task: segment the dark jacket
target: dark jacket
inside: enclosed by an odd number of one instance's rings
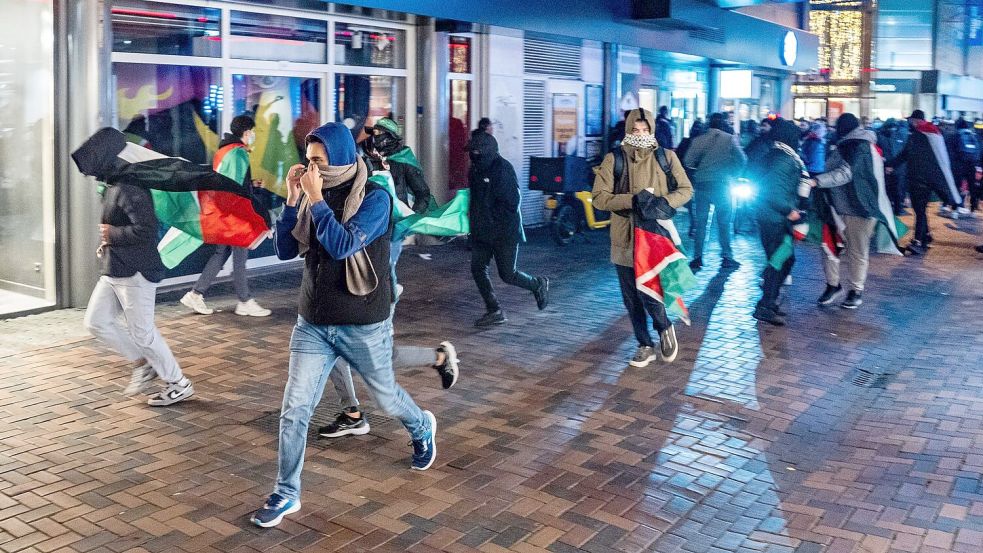
[[[660,146],[669,149],[674,149],[673,125],[670,119],[659,115],[656,120],[656,126],[655,133],[656,139]]]
[[[947,179],[938,161],[926,135],[922,131],[912,130],[904,147],[898,155],[886,162],[885,166],[892,167],[905,166],[908,186],[944,192],[940,196],[947,199],[950,194],[945,190]]]
[[[816,194],[817,204],[821,201],[834,207],[840,215],[849,215],[859,217],[876,217],[880,212],[878,201],[879,185],[874,172],[873,150],[876,140],[875,134],[871,131],[858,127],[838,142],[827,158],[826,171],[815,177],[821,192]],[[825,209],[817,206],[821,214]]]
[[[325,191],[324,201],[312,205],[312,222],[298,305],[299,314],[312,325],[366,325],[380,323],[389,317],[393,298],[389,268],[390,238],[392,231],[390,194],[370,181],[366,184],[365,197],[359,211],[344,225],[339,223],[351,185],[343,185]],[[346,258],[365,248],[378,280],[377,289],[365,296],[355,296],[349,292],[346,276]],[[291,259],[298,254],[298,245],[291,232],[297,221],[297,208],[286,206],[276,225],[275,247],[279,259]]]
[[[906,143],[908,134],[906,123],[902,122],[900,124],[894,120],[889,120],[877,131],[877,144],[881,149],[886,160],[891,160],[898,156],[903,150]],[[894,174],[885,178],[895,178],[904,181],[904,166],[895,168]]]
[[[151,193],[146,189],[127,184],[107,185],[103,201],[102,223],[112,225],[108,234],[108,246],[104,247],[102,274],[112,277],[130,277],[139,272],[143,277],[152,282],[160,282],[164,275],[165,269],[160,259],[157,247],[159,222],[155,213]]]
[[[522,237],[521,218],[519,210],[520,196],[516,174],[511,164],[499,155],[495,138],[485,132],[473,137],[469,144],[469,151],[472,162],[469,174],[470,198],[469,213],[471,237],[476,241],[488,243],[510,240],[520,241]]]
[[[414,200],[412,206],[413,211],[417,213],[423,213],[430,207],[431,199],[431,192],[423,172],[419,167],[406,163],[391,160],[388,162],[393,181],[396,195],[403,203],[408,203],[408,194],[412,192]]]
[[[745,153],[748,160],[749,167],[754,164],[760,161],[764,156],[768,154],[772,146],[772,142],[767,133],[756,136],[745,148]]]
[[[793,211],[797,209],[799,204],[798,187],[802,172],[797,160],[786,152],[777,147],[773,147],[754,164],[750,173],[752,181],[758,183],[758,199],[757,212],[759,221],[769,224],[788,224],[787,216]]]
[[[737,144],[732,134],[720,129],[711,128],[704,134],[694,139],[689,147],[683,164],[692,169],[694,187],[700,189],[715,189],[729,186],[731,180],[741,175],[744,170],[747,158],[743,151]]]

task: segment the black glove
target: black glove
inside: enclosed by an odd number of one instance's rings
[[[638,219],[644,221],[667,220],[671,219],[675,216],[676,210],[668,202],[665,197],[656,196],[647,190],[643,190],[632,197],[633,212]]]

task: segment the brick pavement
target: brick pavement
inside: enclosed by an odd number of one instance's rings
[[[434,411],[440,423],[439,458],[427,473],[411,473],[406,435],[396,422],[369,411],[372,434],[336,441],[312,439],[304,476],[304,509],[273,530],[254,529],[246,519],[270,491],[276,468],[276,418],[283,385],[299,272],[256,278],[260,300],[276,309],[271,319],[243,319],[231,314],[232,292],[225,284],[214,303],[226,309],[210,318],[190,315],[167,293],[158,309],[161,327],[199,392],[194,401],[157,411],[120,394],[127,379],[119,358],[79,332],[80,311],[69,310],[0,322],[0,550],[53,552],[460,551],[844,552],[983,552],[983,363],[981,257],[969,250],[980,223],[935,221],[938,244],[925,259],[874,257],[864,306],[856,312],[813,307],[823,283],[816,248],[800,247],[788,304],[791,324],[786,328],[759,327],[750,317],[761,259],[754,239],[740,236],[735,247],[745,267],[729,275],[715,274],[715,248],[690,298],[693,326],[679,329],[680,357],[672,364],[629,369],[624,362],[635,348],[607,256],[605,234],[559,251],[536,233],[519,258],[523,268],[554,277],[554,305],[540,314],[527,294],[499,288],[510,324],[480,333],[470,326],[481,304],[470,278],[462,244],[429,249],[432,262],[407,251],[399,269],[407,291],[397,316],[397,343],[432,344],[449,337],[461,351],[463,379],[446,393],[428,368],[400,371],[399,378],[421,405]],[[329,419],[334,411],[330,391],[316,416]]]

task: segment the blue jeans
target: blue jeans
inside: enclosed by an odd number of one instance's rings
[[[307,433],[311,417],[322,396],[324,388],[334,365],[339,358],[346,360],[361,376],[378,406],[388,414],[401,421],[414,440],[423,439],[430,430],[428,420],[406,391],[396,383],[392,367],[391,320],[369,325],[331,326],[312,325],[299,316],[291,338],[290,349],[289,374],[284,393],[280,419],[277,484],[274,491],[285,498],[300,499],[300,480],[306,447]]]
[[[396,284],[397,284],[396,267],[403,248],[403,241],[399,240],[393,239],[391,243],[390,259],[390,263],[392,286],[395,294]]]

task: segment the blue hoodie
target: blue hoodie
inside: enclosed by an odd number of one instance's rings
[[[380,187],[367,192],[359,209],[347,223],[340,223],[324,199],[311,205],[311,213],[317,239],[329,255],[335,259],[346,259],[387,232],[391,210],[390,195]],[[329,166],[342,166],[354,164],[357,160],[354,140],[349,129],[340,123],[328,123],[311,132],[306,139],[315,138],[323,143],[327,152]],[[297,207],[286,206],[276,224],[275,235],[275,250],[279,259],[290,259],[298,255],[298,243],[291,233],[297,222]]]

